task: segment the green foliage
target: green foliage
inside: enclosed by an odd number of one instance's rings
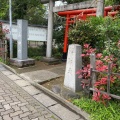
[[[26,19],[28,20],[30,24],[46,24],[46,21],[44,17],[45,10],[44,5],[43,6],[40,2],[40,0],[23,0],[25,1],[17,0],[12,0],[12,15],[13,21],[16,21],[18,19]],[[0,0],[0,12],[1,10],[0,14],[0,18],[4,20],[9,20],[9,1],[7,0]]]
[[[2,57],[0,57],[0,62],[4,63],[4,59],[3,61]]]
[[[41,60],[42,56],[35,56],[33,57],[32,58],[38,61]]]
[[[120,0],[105,0],[105,4],[106,6],[110,5],[119,4],[120,2]],[[86,1],[90,1],[88,0],[67,0],[68,5],[69,4],[81,2]],[[91,1],[92,3],[92,0]]]
[[[8,12],[9,6],[8,0],[0,0],[0,19],[4,19],[6,15],[6,18],[8,16]]]
[[[120,107],[120,102],[118,101],[113,101],[109,102],[107,106],[105,106],[102,104],[97,102],[96,104],[96,102],[91,100],[91,99],[86,98],[83,98],[79,99],[75,99],[71,102],[74,102],[72,103],[79,107],[85,111],[90,114],[90,116],[91,120],[120,120],[120,114],[119,110],[120,112],[120,108],[119,105]]]
[[[54,22],[53,38],[55,41],[54,40],[55,47],[53,47],[53,55],[55,58],[59,58],[59,60],[62,56],[63,50],[64,36],[64,31],[65,27],[64,29],[65,23],[65,19],[63,18],[58,18],[58,16],[54,16],[55,21]]]
[[[106,22],[106,26],[105,28],[107,29],[104,29],[104,33],[106,34],[106,41],[104,42],[105,46],[103,52],[104,57],[106,55],[110,56],[108,55],[113,55],[117,60],[116,64],[118,65],[118,71],[117,69],[118,73],[120,69],[120,56],[119,58],[120,52],[120,33],[119,35],[120,31],[120,20],[118,16],[117,18],[112,21],[112,19],[108,18],[107,18]]]
[[[120,2],[120,0],[105,0],[105,4],[106,6],[119,4]]]
[[[17,42],[13,42],[13,58],[17,58]]]
[[[36,60],[40,60],[42,56],[45,56],[46,52],[46,46],[44,45],[40,45],[42,46],[36,47],[32,48],[34,47],[28,47],[28,57],[30,58],[34,58]],[[17,56],[17,46],[16,42],[14,42],[13,47],[13,57],[16,58]]]
[[[92,17],[85,21],[77,21],[75,25],[73,25],[70,29],[69,35],[69,39],[75,43],[77,43],[83,45],[84,43],[88,43],[89,44],[93,47],[95,47],[99,49],[99,51],[103,50],[105,46],[109,39],[113,42],[117,42],[120,37],[119,30],[120,32],[120,21],[119,17],[115,17],[117,18],[113,20],[113,18],[109,17],[104,18],[100,17]]]
[[[101,43],[101,47],[103,45],[104,35],[101,31],[100,27],[98,27],[102,25],[100,24],[103,24],[104,19],[101,17],[97,18],[92,18],[86,21],[77,21],[75,25],[73,25],[70,29],[69,35],[69,39],[75,43],[77,43],[83,45],[85,43],[87,43],[94,47],[97,46],[97,42],[100,46]]]
[[[61,59],[63,54],[63,47],[62,46],[58,46],[56,49],[54,46],[53,51],[53,56],[58,59]]]
[[[59,46],[63,45],[64,37],[64,31],[65,27],[64,29],[66,19],[64,18],[59,17],[59,19],[57,15],[54,15],[54,24],[53,29],[54,27],[53,32],[53,39],[55,39],[55,44],[57,44]]]
[[[42,45],[39,47],[34,47],[36,48],[30,47],[28,47],[28,57],[39,59],[41,58],[37,56],[45,56],[46,52],[46,46]]]
[[[5,38],[5,31],[3,31],[2,27],[2,23],[0,21],[0,40],[4,40]]]
[[[86,1],[88,0],[67,0],[68,5],[69,4],[76,3]]]

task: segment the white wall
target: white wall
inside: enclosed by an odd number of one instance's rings
[[[28,40],[31,41],[47,41],[47,28],[37,27],[28,26]],[[18,30],[17,25],[13,24],[12,27],[12,35],[14,40],[17,40],[18,36],[17,38],[18,32]],[[3,23],[3,29],[9,29],[9,24],[5,23]],[[10,35],[8,34],[6,36],[8,39]]]

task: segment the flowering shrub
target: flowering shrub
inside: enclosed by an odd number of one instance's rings
[[[108,70],[108,62],[112,62],[111,69],[112,70],[115,72],[117,71],[117,66],[116,62],[118,59],[114,57],[114,55],[105,56],[101,53],[96,53],[96,70],[100,72],[97,76],[97,80],[94,85],[95,88],[97,92],[94,92],[93,95],[92,99],[98,102],[103,102],[105,105],[105,101],[109,100],[112,98],[109,95],[105,94],[101,94],[99,91],[99,90],[106,91],[107,87],[107,81],[108,77],[103,73],[102,72],[107,72]],[[83,78],[82,83],[83,84],[81,84],[84,89],[85,87],[89,85],[88,84],[89,82],[86,82],[86,78],[89,81],[90,77],[90,64],[88,64],[88,60],[91,53],[95,53],[96,51],[96,49],[94,49],[88,44],[84,44],[83,49],[83,55],[82,53],[83,60],[87,60],[87,64],[84,64],[84,67],[81,69],[77,71],[78,77],[81,78],[81,77]],[[112,75],[111,75],[110,79],[111,85],[111,90],[113,87],[113,85],[115,85],[120,82],[118,82],[118,78],[120,77]],[[113,90],[111,91],[114,93],[120,90],[120,87],[117,91]],[[118,48],[120,44],[120,40],[118,43]]]
[[[9,33],[9,30],[5,28],[4,30],[2,27],[2,22],[0,22],[0,39],[3,40],[8,39],[4,36],[8,33]]]
[[[8,60],[10,59],[7,59],[7,52],[4,52],[8,50],[6,50],[7,48],[6,46],[5,48],[5,43],[7,46],[7,41],[5,41],[9,39],[6,37],[6,34],[10,33],[9,32],[9,30],[5,27],[3,30],[2,23],[1,21],[0,24],[0,43],[2,46],[0,48],[0,61],[6,63],[7,64],[10,62]]]

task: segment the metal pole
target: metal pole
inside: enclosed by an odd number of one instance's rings
[[[9,15],[10,27],[10,42],[9,40],[10,44],[9,43],[10,47],[9,45],[10,48],[10,58],[13,58],[13,46],[12,33],[12,9],[11,0],[9,0]]]

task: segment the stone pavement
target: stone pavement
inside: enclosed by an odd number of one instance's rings
[[[33,86],[27,81],[21,78],[15,74],[5,68],[1,65],[0,66],[0,120],[84,120],[81,116],[74,113],[63,106],[52,98],[47,95],[41,91],[37,89]]]

